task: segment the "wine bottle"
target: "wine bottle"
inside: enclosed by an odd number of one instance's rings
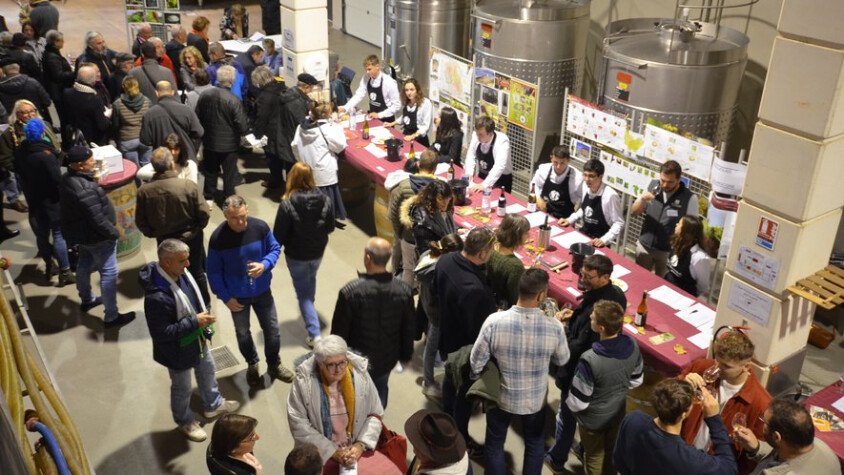
[[[528,211],[532,213],[537,211],[537,199],[535,191],[535,183],[531,184],[530,192],[528,198],[528,203],[527,207]]]
[[[370,131],[369,126],[368,117],[365,116],[364,122],[362,130],[362,138],[365,140],[369,140],[370,136]]]
[[[456,178],[454,164],[453,160],[450,160],[449,169],[448,167],[447,177],[450,182]]]
[[[415,160],[416,156],[415,149],[413,143],[413,141],[411,141],[410,144],[410,148],[408,154],[408,160],[412,161]]]
[[[507,203],[505,195],[505,191],[503,187],[502,187],[499,194],[497,210],[497,216],[502,217],[506,216],[506,209]]]
[[[637,308],[636,314],[634,320],[634,324],[638,327],[646,327],[648,309],[647,306],[647,302],[648,292],[644,290],[642,298]]]

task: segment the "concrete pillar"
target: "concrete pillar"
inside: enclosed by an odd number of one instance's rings
[[[293,87],[296,83],[296,78],[300,73],[305,72],[310,74],[323,83],[323,87],[327,89],[329,82],[328,33],[327,0],[281,0],[282,47],[283,63],[282,74],[287,85]]]
[[[840,27],[844,12],[844,3],[839,0],[784,0],[772,53],[750,155],[744,198],[738,210],[735,235],[730,251],[717,311],[716,327],[726,324],[747,324],[750,336],[756,346],[756,361],[768,369],[789,365],[793,381],[781,381],[778,388],[769,387],[772,392],[796,381],[816,305],[790,295],[786,288],[827,265],[841,218],[844,201],[844,67],[844,29]]]

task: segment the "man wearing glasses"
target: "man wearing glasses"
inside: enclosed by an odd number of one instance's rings
[[[599,341],[599,335],[591,329],[591,316],[594,304],[601,300],[616,302],[624,308],[628,306],[623,291],[611,283],[611,274],[613,270],[613,263],[607,256],[598,254],[587,257],[584,261],[580,276],[580,287],[586,290],[579,298],[581,302],[577,308],[563,310],[558,316],[565,324],[566,335],[571,356],[567,364],[558,368],[555,376],[556,384],[561,390],[561,400],[556,421],[555,444],[546,454],[545,463],[554,474],[562,472],[570,450],[576,428],[576,418],[565,403],[578,362],[582,354],[591,348],[593,343]]]

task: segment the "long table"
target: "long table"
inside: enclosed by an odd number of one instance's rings
[[[666,376],[676,375],[690,362],[705,355],[706,351],[686,339],[699,333],[698,329],[675,315],[676,310],[655,299],[648,299],[648,323],[644,333],[634,332],[631,325],[625,325],[625,331],[637,340],[647,364]],[[383,185],[388,174],[403,168],[406,159],[396,162],[389,162],[385,159],[377,157],[364,148],[371,143],[361,138],[360,123],[356,129],[345,131],[348,143],[345,153],[348,163],[371,178],[377,185]],[[599,250],[617,264],[630,271],[619,279],[629,286],[625,293],[628,300],[627,316],[634,313],[644,291],[650,291],[664,285],[698,302],[698,300],[609,248],[603,248]],[[549,294],[561,303],[567,303],[578,306],[577,276],[570,270],[570,266],[558,272],[550,272]],[[488,222],[482,222],[477,215],[461,216],[461,207],[456,207],[454,217],[455,223],[462,227],[471,228],[480,225],[495,227],[502,220],[492,213]],[[666,332],[675,336],[674,340],[656,345],[651,342],[650,338]],[[544,254],[566,259],[570,259],[567,249],[549,249]],[[534,261],[534,256],[522,249],[516,251],[527,265]],[[507,193],[507,205],[525,205],[525,201]],[[470,206],[479,207],[481,203],[481,193],[472,193]],[[578,232],[572,228],[559,229],[561,235]],[[415,146],[417,157],[425,149],[416,142]],[[402,156],[409,151],[410,143],[404,142]],[[535,239],[539,229],[533,226],[530,236]],[[498,196],[498,190],[492,194],[493,207]],[[371,120],[370,127],[382,125],[379,121]],[[401,134],[393,129],[393,134],[400,138]],[[456,166],[458,178],[463,172]],[[682,345],[680,351],[675,350],[675,345]],[[524,210],[519,214],[528,214]]]
[[[844,397],[844,382],[839,381],[817,392],[808,398],[805,402],[805,407],[817,406],[832,412],[838,417],[844,419],[844,412],[835,409],[832,405],[838,400]],[[836,454],[842,467],[844,467],[844,432],[840,431],[836,431],[824,432],[815,430],[816,437],[824,441]]]

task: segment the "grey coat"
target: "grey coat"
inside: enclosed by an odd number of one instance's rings
[[[140,140],[144,145],[156,148],[164,145],[164,141],[171,132],[179,135],[183,143],[188,149],[188,158],[195,160],[199,142],[204,134],[204,129],[193,110],[180,102],[176,96],[161,97],[158,104],[152,106],[143,117],[141,125]]]
[[[323,435],[321,412],[321,395],[322,387],[319,377],[319,370],[315,356],[312,355],[297,367],[295,379],[288,397],[288,423],[296,446],[308,443],[314,444],[319,450],[323,463],[327,462],[337,449],[332,441]],[[376,447],[382,428],[382,424],[378,417],[383,417],[383,409],[375,386],[367,371],[367,359],[350,352],[346,354],[351,366],[355,392],[355,413],[352,434],[353,441],[363,443],[369,451]]]
[[[141,93],[149,99],[152,104],[157,104],[158,100],[155,84],[161,81],[166,81],[170,82],[172,89],[177,91],[177,85],[173,73],[167,68],[160,65],[155,59],[145,59],[142,65],[133,68],[128,72],[128,76],[133,77],[138,80],[140,87]]]

